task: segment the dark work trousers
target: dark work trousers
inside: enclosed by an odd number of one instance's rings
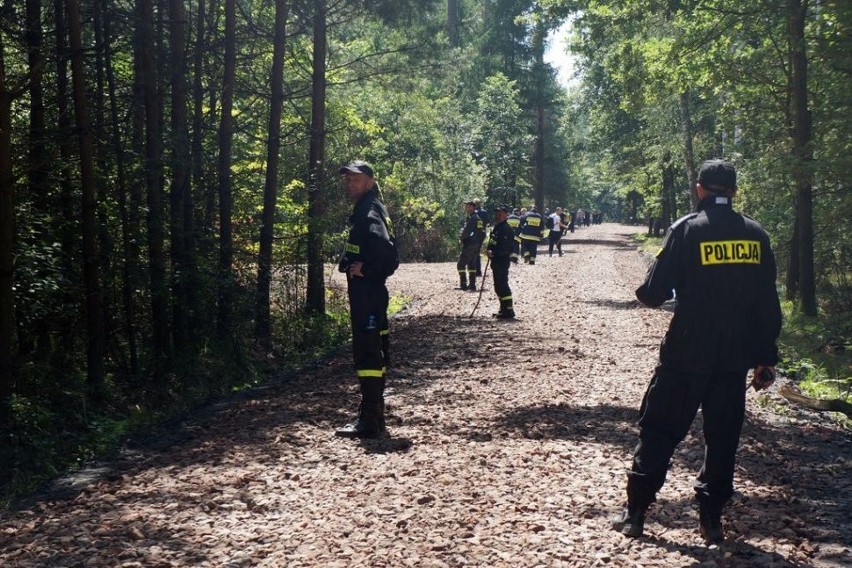
[[[483,275],[481,265],[481,252],[482,244],[485,239],[485,235],[483,232],[480,237],[477,245],[477,249],[475,259],[475,275],[480,278]]]
[[[552,256],[555,245],[557,249],[560,256],[562,255],[561,242],[562,235],[562,231],[555,231],[551,230],[549,234],[549,255]]]
[[[386,370],[390,365],[390,353],[389,349],[390,343],[390,333],[388,317],[389,293],[386,286],[383,286],[384,290],[383,301],[383,307],[380,311],[381,318],[379,322],[382,351]]]
[[[467,279],[470,278],[471,283],[475,282],[477,263],[480,254],[480,244],[478,240],[470,239],[462,245],[462,249],[457,263],[457,267],[463,287],[467,285]]]
[[[735,458],[744,417],[746,383],[744,373],[701,374],[680,372],[658,365],[642,402],[639,421],[640,431],[639,442],[634,451],[632,470],[628,474],[627,492],[629,508],[643,508],[655,500],[656,494],[664,484],[669,463],[676,447],[687,434],[699,407],[702,409],[705,446],[705,458],[695,486],[696,496],[703,509],[720,512],[732,495]]]
[[[531,264],[534,264],[537,254],[537,248],[540,240],[534,240],[521,238],[521,253],[525,260]]]
[[[348,277],[348,289],[350,305],[350,315],[353,338],[353,360],[357,375],[362,385],[362,394],[367,395],[363,387],[365,382],[380,384],[385,372],[385,361],[382,347],[381,330],[386,323],[388,292],[384,282],[364,277]],[[370,389],[371,393],[376,391]]]
[[[501,302],[501,307],[507,303],[511,309],[512,293],[509,284],[509,272],[510,262],[509,258],[492,258],[490,262],[492,268],[494,287],[495,292]]]

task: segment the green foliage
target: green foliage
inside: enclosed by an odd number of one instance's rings
[[[779,370],[789,378],[797,383],[807,395],[817,398],[837,398],[849,400],[852,394],[852,327],[848,313],[829,316],[825,315],[814,318],[805,316],[799,313],[791,302],[784,302],[782,306],[784,311],[784,326],[779,341],[782,360],[779,364]]]

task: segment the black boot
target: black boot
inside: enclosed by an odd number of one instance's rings
[[[459,288],[464,291],[468,289],[466,274],[464,273],[460,273],[460,284]]]
[[[711,507],[701,506],[699,513],[699,526],[700,534],[708,545],[721,545],[724,541],[724,536],[721,519],[721,511]]]
[[[513,305],[512,300],[504,300],[500,299],[500,310],[493,316],[499,319],[512,319],[516,316],[513,310]]]
[[[335,431],[336,436],[355,438],[380,438],[386,433],[385,426],[383,390],[384,386],[384,376],[380,379],[360,379],[362,399],[357,420]]]
[[[637,538],[643,536],[644,528],[645,515],[647,508],[633,507],[628,506],[623,509],[622,513],[611,520],[611,527],[615,530],[631,538]]]

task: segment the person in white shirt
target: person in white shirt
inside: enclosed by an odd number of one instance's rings
[[[552,222],[552,227],[549,234],[549,257],[553,256],[554,245],[556,246],[559,256],[562,257],[561,240],[564,230],[569,227],[564,223],[562,215],[563,211],[561,207],[557,207],[554,213],[550,215]]]

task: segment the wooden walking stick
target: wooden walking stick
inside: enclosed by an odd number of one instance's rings
[[[482,280],[479,291],[478,299],[474,308],[470,315],[471,319],[473,317],[480,303],[486,277],[488,268],[490,264],[490,257],[488,257],[485,267],[483,271]]]

